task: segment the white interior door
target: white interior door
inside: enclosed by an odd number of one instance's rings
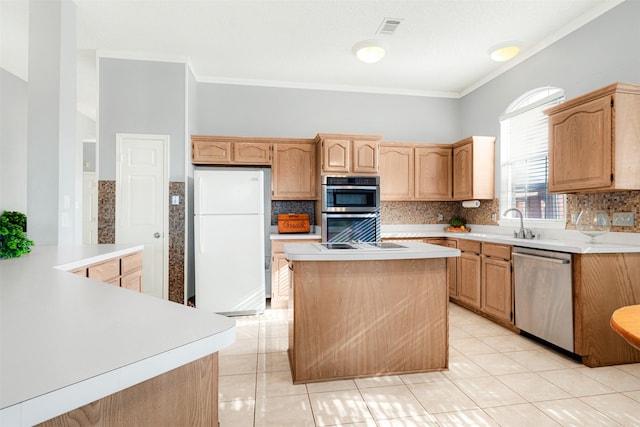
[[[168,162],[169,135],[160,135],[116,134],[116,243],[144,244],[142,289],[144,293],[166,299],[168,298]]]
[[[89,244],[93,244],[97,243],[97,237],[98,223],[97,219],[98,195],[98,189],[97,172],[83,172],[83,196],[82,200],[83,206],[83,218],[82,222],[83,226],[83,242]]]

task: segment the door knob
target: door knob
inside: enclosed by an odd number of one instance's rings
[[[162,235],[158,232],[156,232],[155,234],[154,232],[154,237],[156,238],[160,238],[161,236]]]

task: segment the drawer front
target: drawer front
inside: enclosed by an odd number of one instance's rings
[[[461,239],[459,239],[458,242],[458,247],[461,251],[470,252],[474,252],[480,254],[481,252],[481,242]]]
[[[142,290],[142,270],[131,273],[125,276],[122,276],[121,281],[121,287],[129,289],[134,291],[141,292]]]
[[[509,245],[505,245],[489,243],[482,243],[482,251],[483,255],[506,260],[511,260],[511,255],[512,247]]]
[[[286,244],[299,243],[318,243],[321,241],[318,239],[289,239],[285,240],[271,240],[271,248],[272,253],[284,253],[284,248],[282,247]]]
[[[118,278],[120,275],[120,259],[114,259],[95,265],[88,267],[88,277],[98,280],[108,282],[115,278]]]
[[[141,270],[142,266],[142,253],[138,252],[139,253],[132,254],[121,258],[121,274],[124,275],[132,271]]]

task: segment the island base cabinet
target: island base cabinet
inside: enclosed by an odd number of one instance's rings
[[[61,415],[38,425],[46,427],[89,426],[218,426],[218,352],[212,354],[126,389]]]
[[[575,255],[573,264],[575,353],[581,356],[584,364],[593,367],[640,362],[640,352],[628,343],[610,327],[611,316],[615,310],[623,306],[640,304],[640,253],[616,253],[614,254],[583,254]]]
[[[372,261],[293,261],[293,294],[289,302],[290,342],[289,354],[294,384],[340,379],[444,370],[448,367],[448,299],[446,258],[432,258],[427,259],[378,260]]]

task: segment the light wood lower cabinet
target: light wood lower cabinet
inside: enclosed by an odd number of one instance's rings
[[[284,239],[280,240],[271,240],[272,254],[272,269],[271,292],[271,308],[288,308],[290,279],[288,262],[285,257],[283,245],[293,243],[319,243],[320,239]]]
[[[461,252],[458,262],[458,272],[457,276],[458,282],[458,300],[473,308],[480,309],[481,301],[481,243],[474,241],[458,240],[458,247]]]
[[[107,283],[139,292],[142,292],[142,252],[137,252],[132,254],[121,257],[112,258],[101,262],[87,265],[72,271],[72,273]]]
[[[575,353],[582,356],[583,363],[591,367],[640,362],[640,352],[628,343],[611,328],[610,321],[613,312],[622,306],[640,304],[640,253],[604,253],[602,254],[576,254],[573,258],[574,330]]]
[[[482,242],[482,260],[481,269],[482,273],[481,282],[481,310],[493,318],[508,323],[513,323],[513,292],[511,258],[511,246]]]

